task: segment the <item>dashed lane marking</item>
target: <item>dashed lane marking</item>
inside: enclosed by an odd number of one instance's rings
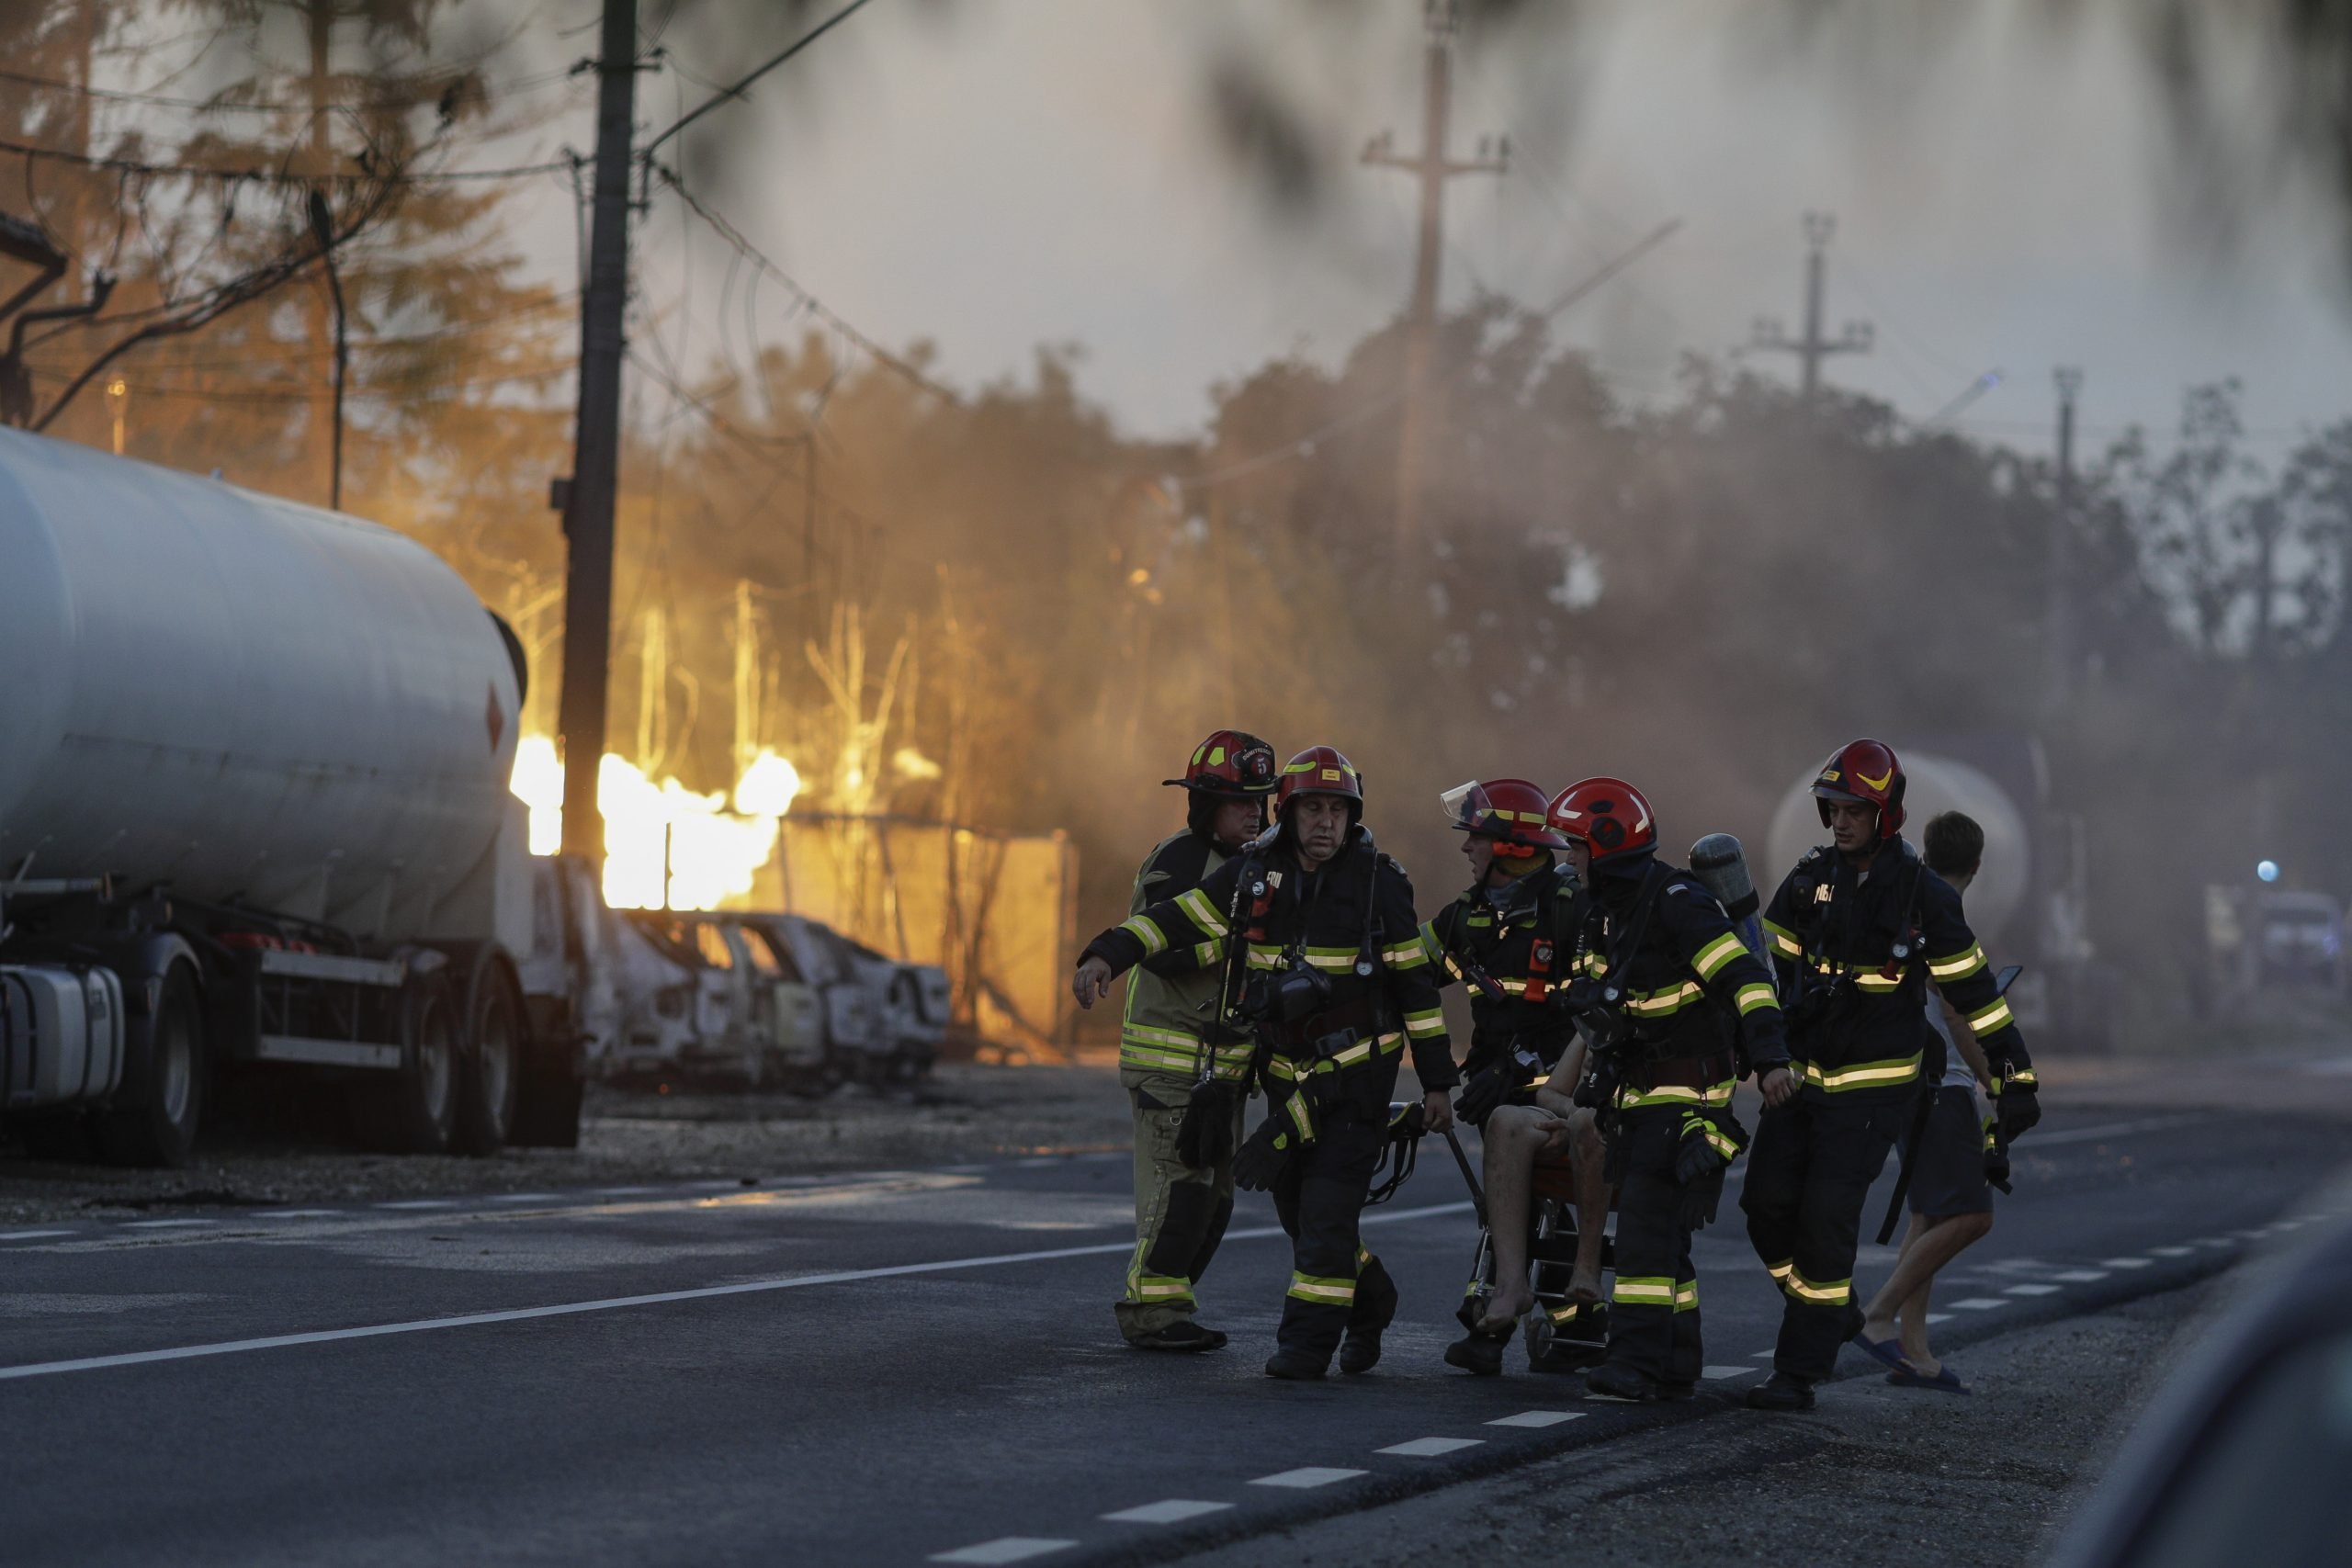
[[[152,1219],[126,1222],[125,1228],[156,1229],[202,1227],[220,1224],[218,1220],[208,1218],[173,1218],[169,1219]]]
[[[2012,1296],[2039,1297],[2059,1293],[2061,1287],[2052,1284],[2021,1283],[2007,1287],[2004,1293]]]
[[[449,1209],[458,1207],[460,1201],[452,1199],[422,1199],[379,1202],[373,1205],[376,1209],[392,1211],[419,1211]]]
[[[1962,1311],[1985,1311],[2003,1307],[2011,1303],[1996,1298],[1975,1297],[1956,1301],[1949,1303],[1953,1309]]]
[[[17,1241],[70,1235],[77,1233],[64,1229],[31,1229],[0,1233],[0,1241]]]
[[[1926,1316],[1925,1320],[1928,1325],[1932,1325],[1951,1320],[1955,1314],[1947,1312],[1943,1313],[1930,1312]]]
[[[1484,1440],[1456,1438],[1431,1437],[1414,1439],[1377,1450],[1378,1454],[1408,1457],[1433,1457],[1453,1452],[1471,1447],[1483,1446]]]
[[[342,1211],[331,1209],[288,1209],[278,1210],[257,1211],[250,1217],[257,1219],[297,1219],[335,1217],[341,1214]]]
[[[2094,1282],[2110,1277],[2108,1270],[2082,1269],[2064,1271],[2052,1276],[2058,1280],[2070,1283],[2086,1283]]]
[[[1307,1466],[1252,1479],[1246,1484],[1288,1489],[1312,1489],[1363,1476],[1369,1472],[1363,1470],[1334,1467]]]
[[[491,1201],[496,1203],[508,1204],[538,1203],[561,1201],[560,1195],[548,1193],[517,1193],[495,1196]]]
[[[2188,1246],[2166,1246],[2149,1248],[2151,1254],[2154,1256],[2174,1258],[2184,1258],[2193,1256],[2195,1248]]]
[[[2101,1267],[2112,1269],[2144,1269],[2152,1266],[2152,1260],[2144,1258],[2112,1258],[2101,1260]]]
[[[1701,1376],[1709,1381],[1720,1381],[1754,1374],[1762,1370],[1755,1367],[1736,1365],[1703,1366]]]
[[[1184,1499],[1169,1499],[1100,1516],[1105,1521],[1153,1524],[1177,1523],[1216,1512],[1230,1510],[1235,1506],[1229,1503]]]
[[[1587,1413],[1549,1410],[1532,1410],[1488,1421],[1487,1426],[1519,1428],[1545,1428],[1580,1418]]]
[[[650,1293],[355,1327],[289,1334],[0,1368],[0,1381],[252,1352],[308,1345],[493,1325],[881,1279],[1026,1263],[1132,1253],[1132,1242],[1115,1242],[761,1280]],[[1361,1224],[1398,1222],[1470,1212],[1471,1202],[1461,1201],[1363,1216]],[[1226,1240],[1258,1239],[1284,1235],[1278,1225],[1227,1232]]]
[[[1774,1348],[1751,1353],[1751,1359],[1760,1360],[1770,1360],[1778,1354]]]
[[[1036,1538],[1007,1537],[933,1555],[927,1560],[932,1562],[969,1564],[1004,1564],[1017,1562],[1079,1545],[1076,1540]]]

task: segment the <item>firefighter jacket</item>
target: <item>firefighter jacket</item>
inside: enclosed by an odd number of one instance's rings
[[[1096,936],[1081,955],[1101,957],[1115,974],[1162,953],[1186,951],[1215,956],[1231,983],[1227,997],[1263,1000],[1286,974],[1309,970],[1329,984],[1329,993],[1310,1014],[1288,1022],[1261,1013],[1246,1021],[1264,1047],[1259,1079],[1278,1109],[1289,1111],[1306,1137],[1338,1107],[1384,1126],[1400,1058],[1408,1042],[1423,1090],[1451,1088],[1458,1081],[1431,966],[1421,942],[1408,877],[1359,824],[1329,863],[1309,871],[1296,856],[1286,830],[1216,866],[1193,893],[1153,902],[1121,925]]]
[[[2034,1080],[2027,1050],[1984,953],[1964,919],[1960,894],[1925,865],[1908,841],[1898,837],[1885,842],[1859,869],[1827,846],[1813,850],[1787,876],[1765,910],[1764,924],[1784,994],[1790,999],[1792,1042],[1804,1084],[1835,1094],[1874,1089],[1908,1089],[1920,1077],[1926,1041],[1924,987],[1929,981],[1968,1022],[1997,1079],[2030,1086]]]
[[[1577,967],[1593,982],[1619,991],[1609,1032],[1622,1032],[1611,1048],[1618,1081],[1611,1102],[1620,1111],[1671,1103],[1720,1111],[1730,1104],[1739,1056],[1759,1076],[1791,1062],[1770,970],[1740,939],[1723,906],[1692,874],[1647,857],[1594,868],[1591,911],[1579,936]],[[1690,1077],[1696,1064],[1720,1065],[1702,1083]]]
[[[1459,980],[1469,986],[1473,1031],[1462,1073],[1472,1077],[1521,1047],[1537,1055],[1546,1070],[1555,1065],[1573,1035],[1573,1021],[1555,1002],[1570,981],[1577,932],[1586,910],[1581,888],[1571,873],[1552,865],[1516,878],[1498,890],[1476,886],[1439,910],[1421,928],[1425,946],[1433,959],[1433,982],[1442,987]],[[1481,981],[1489,982],[1503,994],[1492,995]]]
[[[1143,959],[1130,976],[1121,1030],[1120,1064],[1123,1080],[1143,1075],[1197,1078],[1205,1070],[1214,1077],[1238,1080],[1246,1076],[1251,1047],[1247,1036],[1220,1023],[1221,944],[1212,941],[1171,950],[1156,928],[1146,928],[1161,940],[1159,950]],[[1131,915],[1139,919],[1152,904],[1180,898],[1197,890],[1205,877],[1228,857],[1209,836],[1187,829],[1157,845],[1138,871],[1130,905]]]

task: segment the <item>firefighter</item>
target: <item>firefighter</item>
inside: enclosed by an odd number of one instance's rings
[[[1473,885],[1421,928],[1441,987],[1458,980],[1470,987],[1473,1031],[1454,1114],[1470,1125],[1486,1128],[1490,1116],[1534,1105],[1534,1085],[1552,1072],[1576,1035],[1571,1017],[1553,1002],[1570,977],[1564,968],[1586,909],[1578,881],[1555,863],[1568,842],[1547,824],[1547,792],[1523,779],[1466,783],[1440,797],[1449,824],[1461,832]],[[1470,1334],[1445,1352],[1447,1362],[1485,1376],[1498,1373],[1511,1325],[1527,1307],[1523,1238],[1515,1230],[1491,1237],[1498,1262],[1496,1296],[1487,1301],[1484,1279],[1472,1280],[1462,1316]],[[1576,1277],[1587,1299],[1597,1299],[1607,1200],[1599,1138],[1583,1114],[1577,1149],[1582,1221]],[[1492,1179],[1491,1163],[1502,1145],[1490,1136],[1485,1145]]]
[[[1294,1247],[1294,1272],[1267,1376],[1296,1380],[1323,1378],[1336,1349],[1342,1372],[1362,1373],[1375,1365],[1398,1295],[1385,1268],[1360,1244],[1359,1218],[1391,1138],[1389,1103],[1400,1059],[1409,1042],[1428,1130],[1442,1132],[1453,1123],[1448,1092],[1459,1080],[1404,869],[1377,849],[1362,821],[1363,794],[1358,772],[1332,747],[1316,746],[1284,765],[1276,795],[1276,827],[1211,874],[1194,897],[1159,901],[1087,944],[1072,985],[1081,1007],[1102,998],[1114,976],[1160,950],[1226,943],[1224,1009],[1253,1032],[1258,1083],[1269,1095],[1269,1113],[1236,1156],[1237,1183],[1269,1190]]]
[[[1589,1034],[1589,1065],[1575,1100],[1600,1111],[1609,1142],[1609,1179],[1618,1190],[1615,1269],[1605,1360],[1587,1376],[1587,1390],[1598,1396],[1638,1402],[1689,1396],[1702,1364],[1697,1282],[1690,1255],[1690,1235],[1713,1218],[1725,1171],[1746,1138],[1729,1106],[1736,1079],[1753,1070],[1767,1105],[1781,1104],[1796,1092],[1770,973],[1742,942],[1724,908],[1694,874],[1658,859],[1656,816],[1641,792],[1621,780],[1598,776],[1569,786],[1552,803],[1548,822],[1567,840],[1570,868],[1589,886],[1594,912],[1579,932],[1578,978],[1568,999]]]
[[[1788,1008],[1801,1091],[1761,1118],[1742,1196],[1753,1246],[1785,1293],[1771,1378],[1747,1396],[1752,1408],[1783,1411],[1812,1409],[1815,1385],[1831,1372],[1839,1346],[1863,1326],[1850,1287],[1863,1203],[1890,1148],[1909,1126],[1923,1066],[1925,987],[1930,980],[1965,1021],[1993,1073],[1998,1130],[2006,1141],[2038,1122],[2035,1079],[2023,1042],[1954,891],[1902,837],[1905,778],[1892,749],[1867,738],[1846,745],[1828,761],[1812,791],[1834,843],[1811,851],[1785,878],[1765,912],[1765,929]]]
[[[1140,1349],[1185,1352],[1220,1349],[1227,1336],[1195,1322],[1197,1286],[1221,1240],[1235,1204],[1231,1158],[1239,1140],[1250,1047],[1248,1037],[1220,1021],[1217,1005],[1221,949],[1168,948],[1163,942],[1130,977],[1120,1034],[1120,1079],[1133,1108],[1136,1244],[1114,1314],[1126,1343]],[[1187,828],[1157,845],[1138,870],[1130,907],[1135,917],[1158,901],[1194,897],[1204,878],[1265,827],[1265,799],[1275,788],[1277,760],[1269,743],[1245,732],[1218,729],[1194,749],[1181,778],[1163,782],[1188,792]]]

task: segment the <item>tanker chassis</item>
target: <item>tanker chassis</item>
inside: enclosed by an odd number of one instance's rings
[[[560,864],[530,859],[522,808],[507,791],[527,673],[520,644],[444,562],[413,540],[367,523],[15,431],[0,430],[0,1123],[37,1143],[94,1136],[103,1156],[122,1163],[177,1165],[188,1158],[212,1088],[230,1074],[300,1073],[340,1089],[353,1130],[375,1145],[414,1152],[576,1143],[585,1032],[571,995],[580,965],[524,960],[577,950]]]

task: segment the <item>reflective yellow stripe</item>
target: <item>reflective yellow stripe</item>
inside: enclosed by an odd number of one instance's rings
[[[1352,1279],[1336,1279],[1315,1277],[1295,1272],[1287,1295],[1309,1303],[1351,1305],[1357,1286]]]
[[[1419,942],[1386,948],[1381,952],[1382,961],[1389,967],[1401,970],[1419,966],[1428,962],[1428,954]]]
[[[1143,942],[1146,957],[1158,954],[1167,949],[1170,942],[1158,924],[1144,915],[1136,915],[1121,923],[1120,929],[1128,931]]]
[[[1655,1017],[1669,1015],[1698,1000],[1703,994],[1696,982],[1687,981],[1651,993],[1636,993],[1629,996],[1624,1004],[1627,1011],[1637,1016]]]
[[[1446,1029],[1441,1010],[1430,1010],[1426,1011],[1409,1012],[1405,1015],[1407,1032],[1417,1039],[1443,1034]]]
[[[1739,1152],[1738,1145],[1711,1122],[1705,1124],[1703,1135],[1712,1147],[1727,1162],[1732,1161]]]
[[[1969,1016],[1968,1021],[1973,1033],[1980,1039],[2013,1023],[2013,1015],[2005,998],[1997,998],[1992,1004]],[[2010,1081],[2019,1081],[2014,1076]]]
[[[1613,1303],[1673,1306],[1676,1297],[1676,1280],[1669,1277],[1651,1277],[1631,1278],[1620,1275],[1614,1281],[1611,1299]]]
[[[1227,934],[1227,926],[1220,913],[1203,890],[1196,887],[1178,896],[1174,902],[1206,937],[1215,938]]]
[[[1693,967],[1702,979],[1711,980],[1726,964],[1745,950],[1736,933],[1726,932],[1703,947],[1692,961]]]
[[[1705,1089],[1679,1085],[1665,1085],[1645,1091],[1637,1091],[1628,1085],[1619,1089],[1616,1109],[1625,1110],[1661,1105],[1692,1105],[1713,1108],[1730,1104],[1736,1086],[1735,1080],[1726,1080]]]
[[[1143,1261],[1148,1249],[1148,1240],[1139,1237],[1125,1277],[1125,1300],[1138,1304],[1146,1303],[1195,1304],[1188,1279],[1151,1275],[1143,1271]]]
[[[1988,961],[1980,944],[1973,944],[1970,948],[1960,953],[1941,958],[1929,957],[1928,964],[1930,976],[1939,983],[1965,977],[1984,969]]]
[[[1792,1260],[1785,1260],[1767,1265],[1768,1271],[1776,1281],[1784,1284],[1793,1270]]]
[[[1917,1077],[1922,1057],[1916,1052],[1909,1058],[1859,1064],[1839,1069],[1825,1069],[1812,1063],[1804,1064],[1802,1070],[1803,1081],[1815,1085],[1832,1092],[1858,1088],[1889,1086],[1908,1082]]]
[[[2029,1067],[2016,1069],[2006,1076],[2003,1080],[2005,1085],[2015,1085],[2030,1089],[2038,1088],[2038,1080],[2034,1070]]]
[[[1801,1272],[1792,1269],[1784,1281],[1784,1287],[1788,1292],[1801,1300],[1815,1304],[1844,1305],[1849,1303],[1851,1292],[1851,1279],[1826,1282],[1810,1280]]]
[[[1698,1288],[1696,1279],[1677,1282],[1674,1294],[1674,1312],[1679,1313],[1696,1310],[1698,1306]]]
[[[1223,938],[1197,943],[1193,950],[1195,962],[1199,967],[1209,968],[1221,963],[1226,949]]]
[[[1855,972],[1856,986],[1860,991],[1870,994],[1886,994],[1899,990],[1905,977],[1901,971],[1892,976],[1885,975],[1883,968]]]
[[[1736,995],[1736,1009],[1741,1017],[1763,1009],[1777,1010],[1777,1000],[1773,987],[1759,983],[1741,987]]]
[[[1777,953],[1792,959],[1803,958],[1803,946],[1793,932],[1768,919],[1760,922],[1770,937],[1772,947]]]
[[[1249,968],[1272,970],[1282,967],[1281,950],[1275,945],[1255,942],[1249,944],[1246,956],[1246,962]]]

